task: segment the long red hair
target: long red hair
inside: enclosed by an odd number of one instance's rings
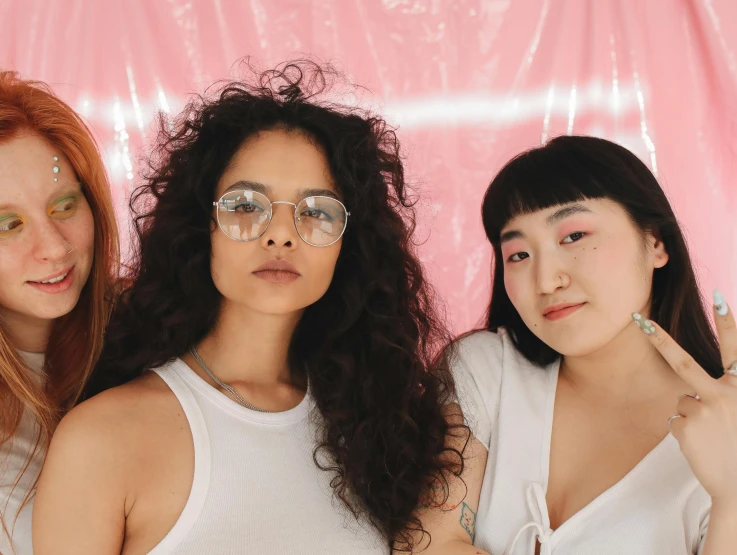
[[[21,79],[16,72],[0,72],[0,144],[24,132],[34,133],[48,141],[67,157],[74,169],[93,213],[95,241],[93,266],[75,309],[54,322],[45,355],[45,368],[48,378],[45,384],[38,383],[18,353],[7,331],[0,321],[0,445],[11,440],[19,425],[24,410],[28,409],[36,416],[41,430],[37,447],[47,447],[58,421],[77,401],[102,349],[103,335],[113,304],[113,284],[119,261],[118,235],[108,181],[99,151],[89,129],[78,115],[65,103],[53,94],[45,83]]]

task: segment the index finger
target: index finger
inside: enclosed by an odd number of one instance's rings
[[[633,313],[634,322],[645,332],[651,342],[675,372],[699,394],[702,398],[717,387],[717,383],[678,343],[655,322],[646,319],[638,313]]]
[[[718,290],[714,290],[714,304],[715,321],[720,347],[722,365],[725,370],[729,368],[732,364],[737,363],[737,329],[734,316],[723,296]]]

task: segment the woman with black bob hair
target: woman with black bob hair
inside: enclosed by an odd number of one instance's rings
[[[412,245],[413,211],[406,187],[397,138],[382,118],[321,100],[337,79],[334,70],[306,62],[293,62],[258,75],[256,83],[228,82],[214,97],[194,99],[173,124],[162,118],[158,145],[147,180],[131,199],[139,245],[126,288],[114,313],[99,364],[82,403],[59,425],[41,481],[34,519],[40,554],[187,554],[382,553],[411,548],[411,532],[422,528],[413,512],[425,483],[461,474],[461,452],[444,445],[450,430],[442,409],[454,391],[448,369],[431,364],[433,354],[447,336]]]
[[[688,251],[672,208],[652,172],[633,154],[617,144],[593,137],[563,136],[513,158],[488,186],[482,209],[484,228],[494,250],[493,287],[486,329],[467,334],[449,349],[461,408],[473,432],[464,476],[468,494],[454,511],[427,510],[421,516],[434,541],[424,554],[467,555],[725,555],[737,552],[737,330],[723,294],[714,292],[714,317],[719,343],[705,311]],[[466,494],[466,488],[452,484],[451,503]]]

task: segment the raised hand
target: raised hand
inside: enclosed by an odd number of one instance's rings
[[[658,325],[635,313],[632,318],[648,336],[652,343],[677,374],[697,392],[696,396],[683,395],[678,399],[677,412],[668,421],[668,427],[678,442],[696,477],[714,501],[718,500],[726,502],[730,507],[737,507],[737,329],[734,316],[720,292],[716,291],[714,295],[714,315],[719,338],[722,362],[725,372],[721,378],[714,379]]]

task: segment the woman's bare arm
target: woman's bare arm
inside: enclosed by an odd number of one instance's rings
[[[53,438],[40,478],[33,511],[33,542],[35,555],[120,555],[124,540],[127,463],[125,448],[119,433],[121,418],[115,416],[116,409],[114,395],[103,394],[75,408],[62,420]]]
[[[488,555],[487,552],[473,546],[473,540],[475,535],[476,513],[478,509],[480,493],[488,454],[486,448],[474,437],[458,428],[454,428],[449,435],[447,441],[448,446],[464,453],[464,468],[460,479],[451,475],[448,479],[448,498],[440,507],[437,502],[438,496],[431,494],[427,496],[428,501],[418,508],[417,514],[430,537],[417,535],[415,539],[417,546],[412,553],[427,555]],[[463,422],[460,407],[455,404],[449,406],[446,412],[446,417],[452,426]],[[392,555],[400,555],[403,551],[395,551]]]

